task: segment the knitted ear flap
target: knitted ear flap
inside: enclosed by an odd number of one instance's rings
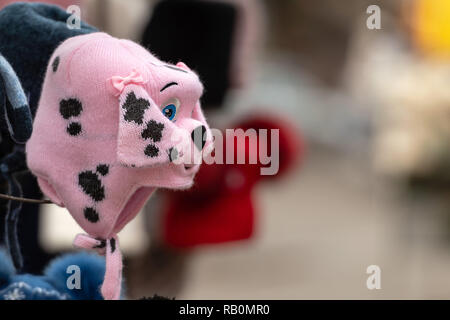
[[[167,151],[175,144],[172,140],[174,137],[173,133],[177,130],[176,126],[164,116],[159,108],[149,96],[142,84],[145,83],[141,76],[136,70],[131,75],[125,78],[119,77],[114,77],[110,79],[112,86],[116,91],[116,95],[119,95],[119,110],[120,108],[117,154],[117,160],[126,166],[137,167],[145,167],[169,162],[170,158]]]
[[[11,138],[17,143],[25,143],[31,135],[32,127],[32,119],[27,99],[17,76],[8,61],[0,54],[0,76],[1,88],[4,92],[5,101],[0,101],[0,104],[3,104],[1,113],[4,113],[4,119]]]

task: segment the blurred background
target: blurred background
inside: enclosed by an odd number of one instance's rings
[[[172,62],[184,61],[201,76],[206,89],[202,103],[211,128],[280,128],[280,172],[274,177],[257,177],[250,167],[225,165],[202,168],[193,190],[186,192],[157,191],[140,214],[120,235],[125,258],[125,275],[128,298],[135,299],[156,294],[184,299],[450,299],[450,2],[445,0],[345,0],[283,0],[179,0],[153,1],[86,0],[82,1],[51,1],[65,8],[73,4],[81,6],[81,19],[114,36],[132,39],[147,47],[160,58]],[[42,248],[52,254],[68,250],[78,227],[67,212],[52,205],[42,205],[39,235]],[[381,290],[368,290],[366,267],[377,264],[381,270]],[[367,11],[371,4],[379,7],[380,28],[371,28],[375,11]]]

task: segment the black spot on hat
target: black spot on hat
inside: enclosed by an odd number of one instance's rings
[[[191,132],[191,138],[193,141],[196,147],[201,151],[206,143],[206,127],[202,125],[197,127]]]
[[[179,154],[178,150],[176,148],[172,147],[168,150],[169,161],[172,162],[178,158]]]
[[[70,117],[74,117],[79,116],[83,109],[82,104],[78,99],[74,98],[70,98],[68,99],[64,99],[60,101],[60,110],[59,108],[60,113],[64,119],[69,119]]]
[[[114,252],[116,248],[116,242],[114,238],[112,238],[110,239],[111,253],[115,253]]]
[[[143,130],[141,136],[145,139],[151,139],[155,142],[159,142],[161,140],[162,136],[162,132],[164,128],[164,124],[162,123],[157,122],[154,120],[150,120],[147,124],[146,128]]]
[[[102,176],[106,176],[109,172],[109,166],[105,164],[99,164],[96,169],[96,171],[102,175]]]
[[[86,207],[84,210],[84,216],[89,222],[94,223],[98,222],[99,220],[99,215],[97,211],[94,208],[90,207]]]
[[[58,68],[60,60],[60,57],[58,56],[56,57],[55,58],[52,63],[52,68],[53,72],[56,72]]]
[[[148,100],[141,98],[137,98],[134,92],[131,92],[127,95],[125,103],[121,106],[126,110],[124,117],[125,121],[134,122],[138,124],[143,124],[143,118],[145,110],[150,106],[150,102]]]
[[[76,136],[80,134],[82,130],[82,127],[80,123],[76,122],[73,122],[68,125],[67,130],[68,133],[73,136]]]
[[[149,144],[146,148],[144,152],[145,154],[146,155],[153,158],[154,157],[158,156],[159,152],[159,148],[152,144]]]
[[[78,174],[78,182],[84,192],[92,198],[95,202],[102,201],[105,197],[105,192],[100,180],[98,176],[95,172],[89,171],[84,171]]]
[[[100,241],[100,244],[97,245],[92,248],[105,248],[106,246],[106,240],[104,239],[96,238],[96,240]]]

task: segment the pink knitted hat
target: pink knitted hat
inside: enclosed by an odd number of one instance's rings
[[[196,74],[182,63],[171,65],[160,61],[139,45],[131,41],[114,38],[104,33],[93,33],[68,39],[55,50],[48,67],[38,108],[33,125],[33,133],[26,146],[28,167],[36,175],[41,189],[54,203],[66,207],[77,222],[89,235],[77,235],[75,242],[76,246],[96,249],[106,256],[106,272],[102,292],[106,299],[119,299],[122,263],[116,234],[136,215],[156,187],[173,188],[187,188],[191,186],[203,153],[212,150],[212,136],[201,110],[199,101],[203,88]]]

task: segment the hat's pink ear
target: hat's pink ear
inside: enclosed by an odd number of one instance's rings
[[[187,71],[191,71],[191,70],[186,64],[182,62],[179,62],[175,65],[178,67]]]
[[[149,96],[146,90],[140,84],[127,84],[122,90],[119,97],[119,125],[117,147],[117,160],[124,165],[134,167],[140,167],[149,166],[166,163],[170,162],[169,151],[173,144],[171,138],[176,127],[164,116],[159,108]]]

